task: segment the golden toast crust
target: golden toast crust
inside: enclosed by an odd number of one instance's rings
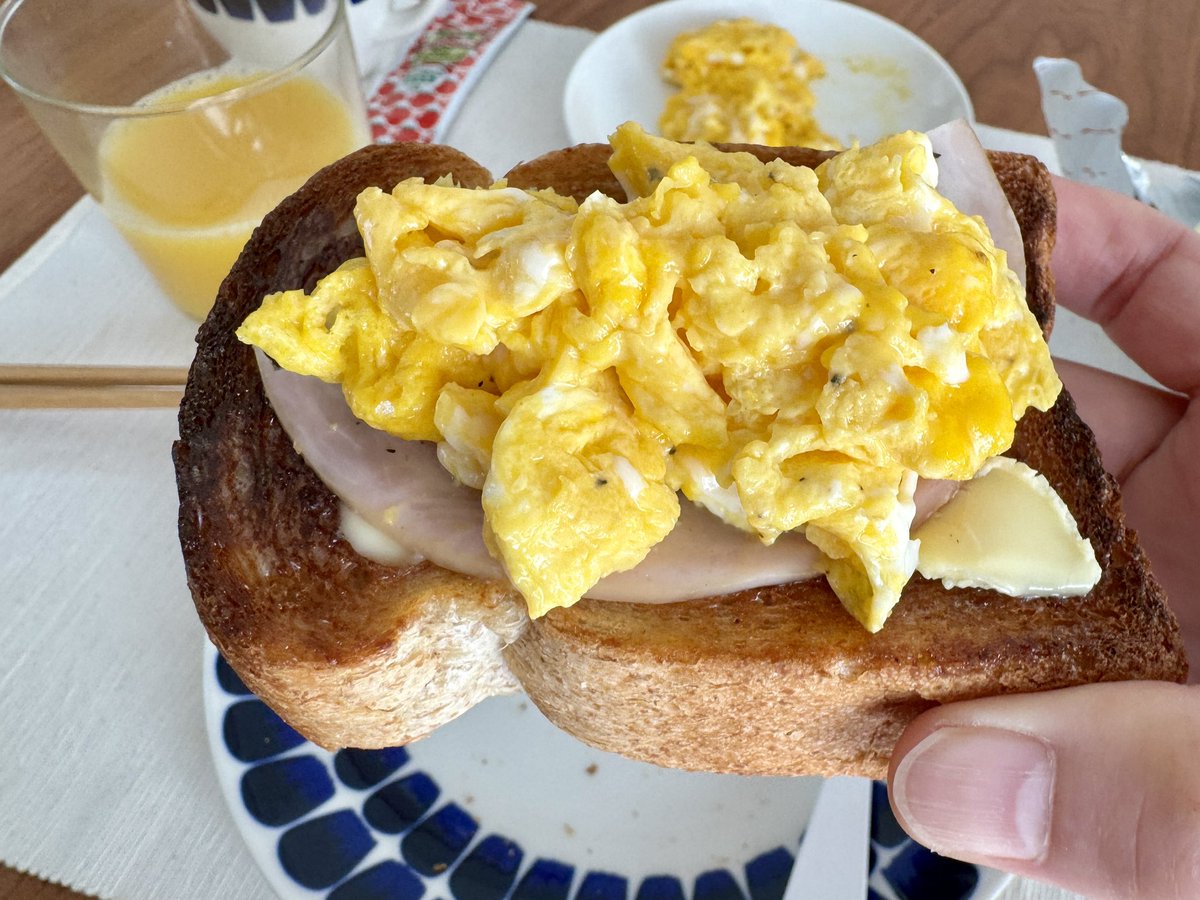
[[[214,311],[201,329],[174,450],[180,501],[181,542],[197,610],[215,644],[250,686],[302,733],[323,746],[386,746],[418,739],[488,695],[523,688],[555,724],[598,747],[673,767],[752,773],[847,773],[883,777],[894,742],[910,719],[935,703],[989,694],[1045,689],[1093,681],[1145,678],[1183,681],[1187,669],[1176,624],[1133,533],[1124,527],[1116,484],[1101,466],[1094,439],[1065,393],[1049,413],[1029,412],[1021,421],[1012,453],[1045,474],[1071,509],[1105,569],[1100,583],[1086,598],[1025,600],[979,590],[950,590],[916,577],[881,633],[870,636],[843,609],[822,579],[661,607],[586,600],[531,623],[512,589],[422,564],[399,570],[364,560],[338,535],[338,502],[292,448],[263,393],[252,352],[233,337],[236,327],[269,291],[308,286],[362,249],[352,219],[353,198],[366,186],[452,173],[462,185],[487,185],[491,175],[464,156],[441,146],[369,147],[322,171],[265,219],[222,287]],[[1046,331],[1052,323],[1054,196],[1045,169],[1031,157],[993,153],[990,158],[1017,214],[1026,248],[1030,306]],[[508,174],[514,187],[549,187],[581,198],[596,189],[621,197],[604,145],[581,145],[525,163]],[[815,150],[736,147],[810,166],[829,155]]]

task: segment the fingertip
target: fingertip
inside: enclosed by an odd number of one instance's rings
[[[970,725],[947,725],[931,730],[900,755],[891,773],[889,796],[896,817],[916,840],[929,848],[967,859],[987,861],[1003,860],[1036,861],[1044,857],[1049,841],[1056,758],[1052,745],[1036,736],[1000,728]]]
[[[1200,897],[1200,773],[1190,763],[1200,739],[1200,693],[1177,685],[1145,682],[1093,685],[1030,695],[1011,695],[948,705],[923,714],[900,736],[889,769],[889,800],[900,824],[914,838],[937,853],[1022,874],[1092,896]]]

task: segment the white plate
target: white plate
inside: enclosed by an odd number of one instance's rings
[[[206,642],[203,680],[207,729],[219,783],[243,838],[276,893],[282,898],[474,900],[780,900],[822,779],[719,776],[662,769],[591,749],[551,726],[523,696],[493,698],[419,743],[391,750],[326,752],[305,741],[256,699]],[[877,899],[936,896],[952,900],[990,900],[1009,876],[935,855],[907,838],[891,816],[882,784],[874,787],[871,833],[870,885]]]
[[[602,32],[581,55],[569,74],[564,97],[565,122],[574,143],[603,141],[623,121],[634,120],[653,132],[672,88],[659,72],[670,41],[682,31],[698,28],[720,18],[749,17],[791,30],[802,48],[820,59],[827,69],[826,77],[812,84],[817,98],[816,117],[820,126],[846,144],[856,140],[866,143],[905,129],[927,130],[958,117],[974,121],[973,106],[957,74],[928,44],[894,22],[862,8],[834,0],[670,0],[635,13]]]

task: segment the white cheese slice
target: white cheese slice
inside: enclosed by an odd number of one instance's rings
[[[1100,579],[1101,571],[1090,543],[1081,537],[1071,513],[1045,477],[1019,461],[997,456],[988,462],[973,480],[964,484],[949,502],[929,518],[913,535],[920,543],[918,570],[926,579],[939,580],[948,588],[975,587],[992,589],[1011,596],[1078,596],[1088,593]]]

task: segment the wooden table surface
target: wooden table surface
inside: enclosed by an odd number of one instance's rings
[[[962,78],[974,102],[979,122],[1044,135],[1036,81],[1030,65],[1036,55],[1066,56],[1079,61],[1089,82],[1122,98],[1131,109],[1124,147],[1132,153],[1200,170],[1200,82],[1192,68],[1200,56],[1200,3],[1190,0],[1002,0],[966,2],[945,0],[856,0],[861,5],[885,15],[918,34],[945,57]],[[83,192],[37,130],[9,87],[0,88],[0,266],[4,270],[79,197]],[[645,0],[539,0],[535,18],[599,29],[648,4]],[[0,900],[61,900],[81,895],[0,866]]]

